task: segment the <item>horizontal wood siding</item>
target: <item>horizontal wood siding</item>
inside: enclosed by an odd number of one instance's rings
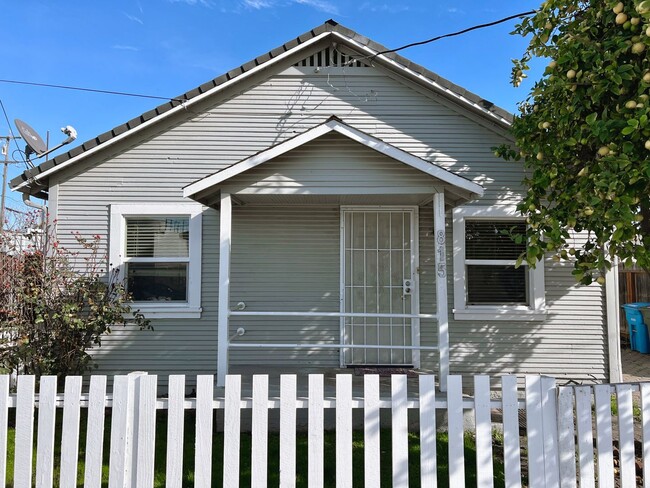
[[[456,321],[450,311],[450,369],[452,374],[476,373],[495,374],[542,374],[588,382],[605,381],[609,378],[608,368],[604,297],[601,285],[579,286],[571,273],[573,268],[571,263],[557,263],[548,256],[544,261],[547,317],[545,321]],[[447,213],[448,269],[452,269],[452,247],[451,214]],[[453,311],[453,273],[449,273],[448,279],[449,293],[449,310]],[[576,246],[581,241],[576,236]]]
[[[478,204],[515,203],[521,196],[522,166],[495,158],[491,148],[504,142],[503,133],[453,105],[374,68],[350,68],[329,75],[326,70],[301,74],[294,69],[281,74],[255,79],[203,110],[192,109],[154,129],[147,129],[139,145],[126,141],[115,146],[112,155],[93,156],[92,161],[63,170],[52,181],[57,199],[58,233],[63,243],[74,247],[71,231],[102,236],[102,252],[106,252],[109,203],[182,202],[182,187],[311,128],[335,114],[347,124],[483,185],[487,192]],[[244,300],[248,307],[338,310],[338,210],[335,205],[316,208],[236,208],[233,221],[234,229],[232,303]],[[575,288],[568,268],[548,266],[547,273],[547,300],[551,312],[545,324],[504,322],[451,322],[451,372],[541,372],[558,375],[568,372],[579,378],[603,377],[605,370],[603,302],[599,288]],[[216,321],[218,250],[218,212],[208,209],[203,220],[202,318],[190,320],[155,320],[152,333],[116,328],[96,353],[101,372],[118,373],[141,369],[157,373],[214,373],[216,366]],[[289,186],[288,180],[302,179],[303,183],[353,185],[369,178],[392,179],[405,187],[423,184],[413,179],[410,168],[391,169],[383,158],[368,159],[369,151],[351,147],[353,143],[322,139],[268,165],[264,184]],[[246,340],[259,336],[260,340],[309,339],[338,340],[338,321],[321,319],[299,328],[297,321],[248,320]],[[431,236],[433,221],[429,207],[421,211],[420,229],[422,313],[432,312],[435,299]],[[339,357],[334,352],[297,353],[295,362],[334,365]],[[437,332],[433,322],[422,322],[422,344],[435,344]],[[239,351],[232,354],[233,363],[260,362],[259,352]],[[334,151],[337,166],[313,153],[311,159],[304,156],[317,147]],[[286,360],[287,351],[268,354],[261,363]],[[436,369],[437,354],[422,354],[426,364]],[[306,161],[315,166],[307,171],[297,165]],[[248,181],[252,188],[259,188],[260,183]]]
[[[339,277],[340,255],[339,251],[340,213],[337,207],[243,207],[234,209],[231,284],[231,306],[234,310],[238,302],[245,302],[247,311],[337,312],[340,308]],[[319,318],[279,317],[231,317],[231,335],[240,327],[244,327],[247,334],[232,341],[239,343],[247,342],[264,343],[339,343],[339,319],[330,317]],[[301,365],[339,367],[339,351],[332,349],[308,350],[281,349],[277,350],[255,349],[232,349],[229,362],[234,365],[263,364],[292,367]]]

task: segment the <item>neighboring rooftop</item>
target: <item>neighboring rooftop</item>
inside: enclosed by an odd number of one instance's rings
[[[507,127],[512,119],[512,114],[490,102],[441,77],[427,69],[393,52],[386,52],[387,48],[339,24],[333,20],[328,20],[323,24],[260,56],[169,101],[83,143],[49,160],[11,180],[10,185],[12,189],[37,196],[41,198],[47,198],[48,180],[49,175],[61,168],[56,168],[74,159],[93,149],[129,132],[137,127],[162,115],[179,106],[189,102],[223,84],[238,77],[256,67],[260,66],[314,38],[326,33],[335,33],[343,39],[368,48],[372,53],[368,59],[383,65],[397,63],[399,69],[413,77],[422,77],[436,85],[442,95],[449,97],[488,118],[501,127]]]

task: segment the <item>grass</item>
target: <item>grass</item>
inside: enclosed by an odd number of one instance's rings
[[[164,412],[159,412],[156,424],[156,437],[154,487],[165,487],[166,432],[167,424]],[[195,432],[194,417],[191,413],[186,413],[183,455],[183,486],[192,487],[194,482],[194,436]],[[324,478],[326,487],[335,486],[336,452],[336,435],[334,431],[326,431],[324,437],[325,468]],[[392,487],[391,470],[391,430],[385,429],[380,433],[381,456],[379,468],[381,473],[381,487]],[[296,486],[307,487],[308,440],[306,432],[297,432]],[[278,433],[270,433],[268,440],[268,487],[279,486],[279,464],[280,454]],[[353,436],[353,486],[364,486],[363,431],[354,431]],[[243,433],[241,437],[240,462],[240,487],[251,487],[251,433]],[[438,433],[437,441],[438,482],[440,487],[448,487],[448,439],[446,433]],[[476,486],[476,455],[474,439],[470,433],[465,435],[465,464],[466,486]],[[409,486],[419,487],[419,460],[420,452],[418,435],[410,433],[409,438]],[[213,433],[212,486],[222,486],[223,434]],[[6,487],[13,487],[14,440],[16,431],[11,427],[9,434],[7,467],[8,477]],[[83,486],[85,446],[85,419],[82,418],[77,482],[78,486]],[[104,439],[104,461],[102,486],[108,486],[108,461],[110,430],[110,418],[107,418]],[[56,432],[55,451],[54,485],[58,487],[61,431],[59,414]],[[504,471],[502,462],[494,461],[495,487],[504,486]]]

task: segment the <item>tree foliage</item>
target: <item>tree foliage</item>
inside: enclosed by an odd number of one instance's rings
[[[73,252],[63,248],[55,238],[51,228],[38,225],[32,215],[30,221],[21,231],[0,230],[0,366],[6,371],[39,375],[50,374],[62,377],[72,374],[82,374],[90,369],[93,360],[88,350],[100,346],[104,334],[110,333],[112,327],[130,322],[141,329],[150,328],[149,322],[141,313],[131,311],[128,295],[122,283],[118,281],[116,272],[106,272],[105,257],[100,254],[100,236],[85,238],[77,233],[75,238],[79,251]]]
[[[512,127],[517,149],[503,145],[496,152],[507,159],[522,159],[527,169],[526,183],[529,189],[518,209],[527,216],[529,247],[525,259],[532,265],[548,252],[554,252],[556,260],[573,260],[575,265],[574,274],[581,283],[589,284],[594,278],[603,283],[603,274],[617,256],[629,265],[634,261],[645,269],[650,268],[650,76],[650,1],[570,0],[546,0],[534,15],[523,19],[513,33],[530,37],[529,45],[521,59],[514,61],[512,81],[515,86],[519,85],[533,57],[546,57],[549,63],[543,75],[520,106]],[[575,238],[575,232],[586,234],[586,241]]]

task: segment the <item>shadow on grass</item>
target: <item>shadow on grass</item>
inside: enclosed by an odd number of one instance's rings
[[[182,487],[194,486],[195,424],[194,412],[187,412],[184,425]],[[164,488],[166,480],[166,447],[167,427],[166,412],[158,412],[156,423],[154,486]],[[324,478],[326,487],[336,487],[336,432],[327,430],[324,434]],[[296,437],[296,487],[308,487],[308,438],[306,432],[297,432]],[[382,487],[392,487],[391,442],[391,430],[383,429],[380,436],[381,455],[379,466]],[[279,487],[279,462],[280,458],[279,433],[268,433],[268,487]],[[363,431],[354,431],[353,436],[353,486],[364,486],[364,454]],[[409,433],[409,487],[420,487],[420,443],[418,434]],[[251,433],[242,433],[240,453],[240,484],[242,488],[251,487]],[[437,433],[438,487],[449,487],[448,460],[448,439],[446,433]],[[222,487],[223,455],[223,433],[213,433],[212,486]],[[474,440],[470,434],[465,435],[465,463],[466,487],[476,486],[476,454]],[[82,411],[77,482],[77,486],[83,486],[84,482],[86,426],[85,411]],[[61,448],[61,410],[58,410],[55,440],[54,465],[54,486],[59,486]],[[106,418],[104,433],[102,486],[108,486],[109,460],[110,410]],[[11,426],[8,437],[7,464],[7,487],[13,487],[15,429]],[[494,464],[495,487],[504,486],[504,469],[502,463],[495,459]],[[36,474],[36,447],[34,453],[34,481]],[[37,440],[37,425],[33,439]]]

